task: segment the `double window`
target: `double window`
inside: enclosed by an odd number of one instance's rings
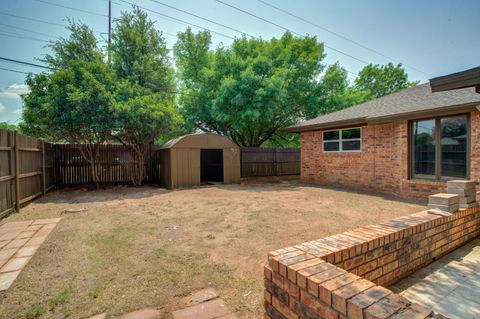
[[[411,122],[411,163],[412,177],[436,179],[468,178],[468,150],[469,140],[468,115],[460,115],[458,116],[439,117],[431,119],[416,120]]]
[[[327,131],[323,131],[323,152],[356,152],[361,151],[361,128],[350,128],[348,129],[343,129]]]

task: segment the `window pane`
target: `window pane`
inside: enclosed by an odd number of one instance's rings
[[[357,141],[343,141],[342,144],[342,150],[345,151],[356,151],[360,150],[360,140],[355,140]]]
[[[447,177],[455,177],[466,178],[467,174],[467,116],[456,116],[452,117],[441,118],[441,175]]]
[[[339,132],[337,129],[336,131],[332,131],[324,132],[323,135],[323,139],[326,140],[338,140],[339,138]]]
[[[355,128],[353,129],[347,129],[342,131],[342,139],[351,139],[360,138],[360,128]]]
[[[416,121],[412,123],[413,147],[413,157],[414,162],[413,165],[414,174],[431,175],[435,175],[435,120],[423,120],[421,121]]]
[[[324,145],[324,151],[339,151],[339,142],[325,142]]]

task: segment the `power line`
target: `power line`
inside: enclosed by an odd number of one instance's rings
[[[430,75],[414,67],[401,62],[397,59],[391,57],[380,52],[379,51],[366,46],[354,40],[336,32],[315,23],[281,8],[267,2],[263,0],[256,0],[265,5],[275,9],[288,15],[298,19],[306,23],[336,36],[352,43],[356,45],[374,53],[394,62],[401,63],[406,67],[428,76]]]
[[[108,18],[108,15],[101,14],[99,13],[81,9],[68,6],[55,3],[43,0],[32,0],[34,1],[42,3],[49,5],[63,8],[71,10],[85,13],[89,14]]]
[[[305,37],[305,36],[301,34],[283,26],[269,20],[261,17],[248,11],[242,9],[230,4],[220,0],[214,0],[217,2],[224,5],[241,12],[248,15],[256,18],[267,23],[275,26],[284,30],[292,33],[301,37]],[[370,64],[370,63],[345,52],[334,48],[325,44],[324,45],[325,47],[331,50],[351,58],[360,62],[367,65]]]
[[[151,9],[146,8],[134,3],[129,2],[125,0],[118,0],[120,1],[142,9],[156,14],[157,15],[164,17],[166,17],[189,26],[193,26],[218,35],[225,37],[225,38],[234,39],[234,37],[213,30],[194,24],[187,21],[170,16]]]
[[[51,42],[43,39],[28,36],[28,35],[21,34],[13,32],[2,30],[0,28],[0,36],[5,36],[15,38],[28,40],[40,42],[45,43],[49,43]]]
[[[23,28],[8,24],[2,23],[0,23],[0,25],[5,26],[10,28],[15,29],[22,31],[28,32],[40,35],[48,37],[51,37],[51,35],[41,32],[31,30]]]
[[[35,18],[27,17],[4,12],[0,12],[0,15],[7,16],[19,19],[30,21],[32,21],[45,24],[66,28],[68,27],[68,25],[52,22],[39,19]],[[93,30],[92,31],[99,34],[105,34],[105,32],[101,32]]]
[[[16,70],[11,69],[7,68],[0,67],[0,70],[12,72],[17,73],[24,74],[28,75],[29,73],[27,72]]]
[[[0,57],[0,60],[5,61],[11,63],[24,65],[36,67],[46,69],[52,69],[52,68],[47,66],[34,63],[28,62],[10,58]]]
[[[156,0],[151,0],[151,1],[174,10],[184,13],[197,18],[208,22],[216,25],[230,30],[247,36],[254,37],[254,36],[242,31],[232,27],[226,25],[209,19],[187,11],[167,4],[161,2]]]

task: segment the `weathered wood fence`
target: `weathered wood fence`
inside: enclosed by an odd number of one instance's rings
[[[100,146],[99,158],[96,164],[99,175],[99,183],[103,185],[120,185],[131,184],[132,178],[136,163],[128,147],[120,144],[108,144]],[[56,186],[71,186],[91,183],[90,166],[81,155],[80,148],[85,148],[85,145],[71,144],[56,144],[55,147],[54,167]],[[159,162],[155,151],[161,146],[152,144],[149,148],[144,165],[146,173],[144,183],[154,183],[158,181],[158,166]]]
[[[279,176],[288,175],[296,175],[300,174],[300,150],[293,148],[251,148],[247,147],[241,149],[241,176],[244,177]]]
[[[0,130],[0,219],[14,211],[18,211],[22,205],[45,193],[55,186],[69,186],[87,184],[91,184],[90,168],[87,162],[82,158],[80,149],[86,145],[64,144],[51,144],[36,138],[26,136],[6,130]],[[241,148],[241,177],[252,177],[292,175],[300,174],[300,149],[268,148]],[[116,144],[101,145],[97,167],[101,185],[120,185],[131,184],[133,174],[135,167],[135,160],[127,146]],[[145,183],[159,183],[159,163],[158,150],[161,145],[150,145],[145,162]]]
[[[14,210],[19,211],[20,206],[47,192],[51,188],[55,185],[53,166],[54,145],[44,142],[41,140],[5,130],[0,130],[0,218],[7,215]]]

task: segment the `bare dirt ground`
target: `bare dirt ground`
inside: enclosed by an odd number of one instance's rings
[[[87,208],[85,212],[63,214],[61,222],[8,290],[0,293],[0,318],[83,318],[106,311],[110,315],[117,315],[146,306],[156,307],[166,313],[179,307],[181,298],[198,289],[213,286],[239,318],[260,318],[262,313],[263,281],[263,266],[269,251],[415,212],[420,211],[424,206],[374,194],[366,194],[304,185],[294,180],[282,180],[271,183],[260,180],[250,180],[239,185],[209,186],[172,191],[153,187],[136,188],[116,187],[103,190],[66,189],[52,192],[25,207],[20,214],[14,214],[1,222],[42,218],[58,217],[64,209]]]

